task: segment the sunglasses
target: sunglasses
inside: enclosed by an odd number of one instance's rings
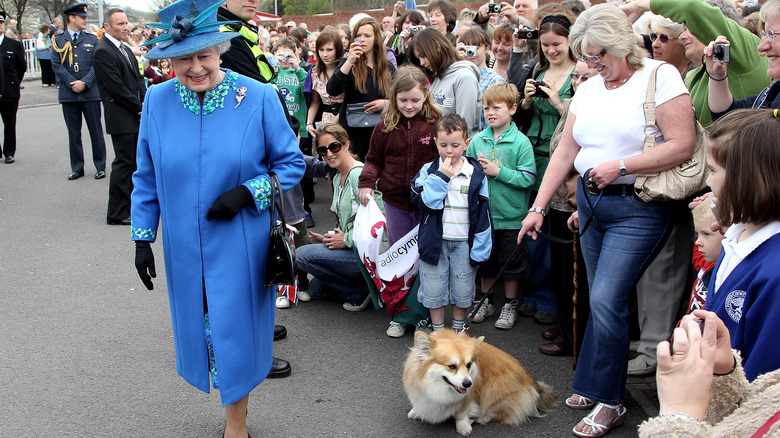
[[[343,143],[337,141],[335,141],[326,146],[325,145],[321,145],[316,148],[318,154],[323,157],[326,156],[328,151],[334,154],[338,153],[342,149]]]
[[[651,41],[655,42],[656,40],[660,39],[661,43],[665,43],[664,44],[669,42],[669,40],[678,39],[677,37],[672,37],[668,35],[663,33],[659,34],[653,32],[649,34]]]
[[[596,63],[600,62],[603,57],[607,52],[607,49],[602,49],[600,53],[598,55],[592,56],[584,54],[582,54],[579,58],[578,56],[578,60],[586,63],[590,62],[591,63]]]

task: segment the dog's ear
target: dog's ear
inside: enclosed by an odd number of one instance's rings
[[[485,336],[481,336],[477,338],[476,337],[477,348],[479,348],[482,344],[485,338]]]
[[[417,357],[423,358],[430,357],[436,341],[433,338],[423,331],[419,331],[415,333],[415,346],[418,350]]]

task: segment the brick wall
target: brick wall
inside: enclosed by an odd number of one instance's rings
[[[360,12],[364,12],[375,18],[380,24],[383,16],[388,16],[392,14],[392,1],[390,6],[386,6],[384,9],[363,11],[357,10],[340,10],[336,11],[332,14],[316,16],[306,15],[288,15],[282,16],[282,22],[285,23],[291,20],[297,23],[305,22],[310,31],[314,31],[320,25],[334,25],[342,23],[348,23],[351,17]],[[468,8],[472,10],[478,9],[484,2],[458,2],[454,3],[459,11],[464,8]],[[539,5],[555,2],[559,2],[559,0],[539,0]],[[590,0],[591,4],[604,3],[606,0]],[[422,6],[420,9],[425,10]]]

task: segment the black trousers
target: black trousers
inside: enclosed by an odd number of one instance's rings
[[[15,98],[16,99],[0,100],[0,114],[4,127],[4,137],[2,151],[4,156],[14,156],[16,151],[16,121],[19,99]]]
[[[138,133],[131,133],[129,134],[111,134],[112,141],[115,154],[115,158],[112,163],[109,185],[109,196],[107,214],[107,220],[121,221],[126,218],[130,217],[130,196],[133,190],[132,175],[136,169],[136,153]]]
[[[105,143],[101,121],[101,104],[99,100],[92,102],[66,102],[62,103],[63,114],[68,131],[71,168],[73,172],[84,172],[84,157],[81,132],[82,124],[82,112],[90,134],[92,146],[92,156],[96,171],[105,170],[106,166],[106,150]]]
[[[56,79],[55,74],[53,70],[52,64],[50,60],[39,59],[41,70],[41,81],[43,85],[56,85]]]

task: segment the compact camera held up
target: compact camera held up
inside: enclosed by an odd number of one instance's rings
[[[539,32],[538,30],[528,29],[518,29],[515,34],[518,39],[538,39],[539,37]]]
[[[531,83],[535,86],[535,97],[543,98],[545,99],[549,98],[549,96],[545,91],[540,88],[542,86],[548,86],[547,84],[541,81],[535,81]]]
[[[490,3],[492,4],[488,4],[488,12],[491,13],[500,13],[502,8],[502,5],[499,3]]]
[[[724,63],[728,63],[730,59],[730,44],[715,43],[713,50],[713,60],[718,61]]]
[[[477,57],[477,53],[478,47],[476,46],[464,46],[462,50],[467,58],[475,58]]]

